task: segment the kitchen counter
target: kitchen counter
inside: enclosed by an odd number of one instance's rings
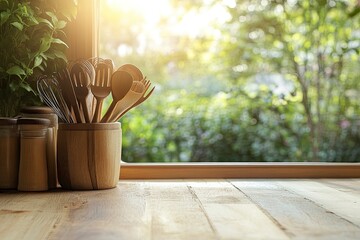
[[[96,191],[68,191],[60,190],[38,193],[21,193],[13,191],[0,191],[0,239],[142,239],[291,239],[295,238],[308,239],[360,239],[360,179],[274,180],[217,179],[219,180],[153,180],[149,181],[137,180],[121,180],[115,189]]]

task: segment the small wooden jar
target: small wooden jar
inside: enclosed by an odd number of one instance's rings
[[[19,141],[18,128],[16,124],[18,119],[12,118],[0,118],[0,189],[17,189],[18,179],[19,157]]]
[[[121,155],[122,132],[120,123],[80,123],[78,124],[59,124],[58,135],[58,153],[57,157],[58,163],[58,177],[60,185],[65,189],[80,190],[88,190],[107,189],[116,187],[119,180]]]
[[[47,146],[46,140],[46,136],[50,120],[41,118],[20,118],[18,122],[20,133],[20,162],[19,167],[18,190],[21,191],[44,191],[48,190],[48,180],[46,148]]]
[[[57,180],[56,157],[57,155],[56,150],[57,142],[56,144],[57,137],[58,121],[58,117],[50,107],[40,106],[29,106],[21,109],[21,116],[27,118],[42,118],[50,120],[50,124],[47,133],[46,137],[47,143],[47,159],[48,181],[48,185],[49,189],[53,189],[57,187],[58,182]]]

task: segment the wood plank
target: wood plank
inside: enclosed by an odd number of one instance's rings
[[[37,194],[19,193],[0,193],[0,233],[1,239],[47,239],[50,233],[50,232],[59,220],[64,214],[59,207],[59,203],[61,199],[56,193],[41,193]]]
[[[152,239],[214,239],[215,237],[209,226],[206,218],[197,204],[193,199],[185,184],[181,182],[125,182],[121,181],[116,189],[103,191],[81,192],[77,201],[70,205],[81,206],[70,209],[68,217],[60,224],[59,229],[54,236],[54,239]]]
[[[341,191],[348,192],[355,192],[360,194],[360,180],[356,179],[319,179],[315,180],[317,181],[324,184],[334,188]]]
[[[340,191],[334,188],[330,187],[318,182],[307,180],[290,180],[288,181],[279,181],[278,184],[279,184],[288,190],[300,195],[307,199],[312,201],[327,210],[339,216],[360,227],[360,199],[358,193],[346,192]]]
[[[262,210],[249,200],[243,193],[239,191],[226,181],[220,180],[192,181],[187,183],[195,198],[199,199],[199,203],[206,213],[217,234],[220,239],[288,239],[288,237],[273,220],[262,212]]]
[[[162,239],[166,240],[171,239],[216,239],[216,235],[208,221],[206,215],[196,201],[184,182],[180,180],[174,181],[147,181],[146,185],[148,192],[146,197],[148,206],[147,211],[150,213],[151,235],[150,239]]]
[[[289,191],[275,181],[269,180],[254,180],[250,181],[246,180],[231,180],[230,182],[248,196],[251,200],[257,204],[281,225],[284,230],[291,238],[312,239],[355,239],[360,238],[360,228],[327,210],[323,208],[311,201],[296,193]],[[280,181],[281,184],[288,181]]]
[[[114,189],[98,191],[75,192],[76,196],[72,201],[68,202],[65,206],[68,211],[67,216],[59,224],[57,230],[52,234],[52,239],[142,239],[146,239],[150,232],[148,221],[148,217],[146,214],[146,198],[145,200],[146,191],[144,184],[132,182],[122,182]]]
[[[261,163],[249,162],[245,163],[241,162],[237,163],[213,163],[206,162],[202,163],[150,163],[146,164],[134,163],[123,163],[120,172],[120,179],[196,179],[243,178],[339,178],[360,177],[360,163],[325,163],[283,162]]]

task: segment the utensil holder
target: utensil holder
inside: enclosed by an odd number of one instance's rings
[[[58,177],[60,185],[65,189],[78,190],[94,190],[114,188],[118,183],[120,171],[121,151],[122,136],[121,123],[90,123],[68,124],[59,124],[58,133]]]

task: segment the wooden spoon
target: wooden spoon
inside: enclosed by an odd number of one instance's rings
[[[132,86],[131,88],[124,98],[120,101],[119,101],[114,110],[108,121],[109,122],[114,122],[118,120],[123,114],[125,112],[136,102],[140,99],[143,94],[145,90],[145,88],[144,84],[139,81],[134,81]]]
[[[136,65],[130,64],[125,64],[121,66],[118,70],[122,70],[128,72],[133,77],[134,81],[141,81],[144,77],[140,69],[135,66]]]
[[[114,110],[117,104],[120,100],[124,98],[131,88],[133,83],[133,79],[131,75],[128,72],[119,70],[115,72],[114,72],[111,79],[111,84],[112,96],[113,100],[107,111],[104,116],[101,120],[100,122],[104,123],[109,121],[109,119],[113,113]]]
[[[111,90],[111,77],[113,70],[112,65],[110,65],[103,63],[98,63],[96,66],[96,71],[94,83],[91,86],[91,90],[93,94],[96,99],[96,104],[94,116],[92,120],[93,124],[95,122],[99,122],[101,117],[101,112],[103,100],[110,94]]]

